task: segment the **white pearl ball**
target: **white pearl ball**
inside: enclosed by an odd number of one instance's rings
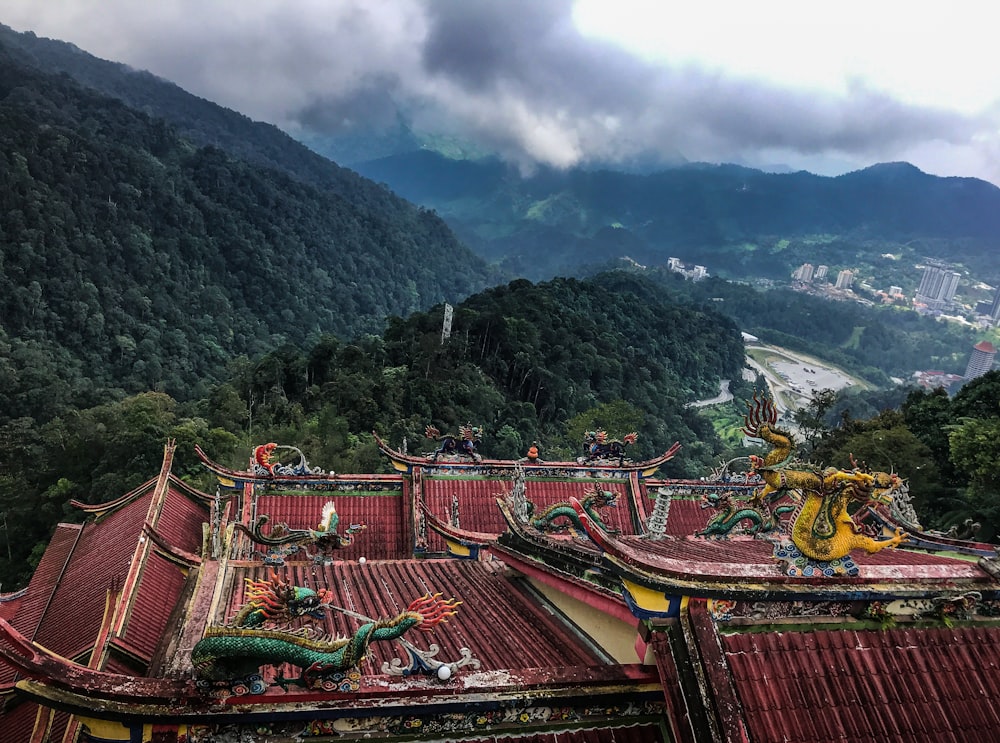
[[[366,563],[366,558],[363,556],[361,556],[358,561],[362,565]]]
[[[450,666],[446,665],[441,665],[437,670],[437,675],[439,679],[443,681],[448,680],[451,676],[452,672]]]

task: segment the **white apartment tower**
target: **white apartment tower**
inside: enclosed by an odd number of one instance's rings
[[[838,289],[849,289],[853,283],[854,273],[849,270],[841,270],[838,274],[835,286]]]
[[[997,352],[996,348],[989,341],[983,341],[975,345],[969,359],[964,379],[969,380],[982,376],[992,369],[993,362]]]
[[[808,263],[804,263],[797,269],[793,272],[792,277],[793,279],[804,283],[808,283],[812,281],[814,274],[814,268],[812,264]]]
[[[959,280],[961,275],[957,272],[950,270],[940,264],[929,264],[925,268],[915,299],[918,303],[926,305],[930,310],[939,310],[950,304],[956,292]]]

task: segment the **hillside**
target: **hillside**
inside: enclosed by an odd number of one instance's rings
[[[207,118],[199,121],[202,142],[215,132],[218,144],[244,143],[230,151],[189,138],[171,124],[79,85],[72,78],[30,65],[5,30],[0,40],[0,382],[8,396],[2,418],[55,415],[69,406],[92,403],[112,394],[158,388],[185,399],[221,377],[230,358],[257,355],[286,341],[300,343],[328,332],[345,338],[382,331],[385,319],[460,298],[496,282],[496,274],[460,244],[440,218],[317,156],[270,127],[259,127],[238,115],[200,101]],[[141,90],[143,80],[163,86],[148,75],[129,73],[124,76]],[[268,156],[284,167],[266,167]]]
[[[1000,229],[1000,188],[976,179],[932,177],[905,163],[882,164],[838,177],[823,177],[804,172],[775,174],[733,165],[688,164],[647,175],[577,169],[562,172],[543,168],[528,177],[496,160],[453,160],[426,149],[358,164],[358,172],[388,185],[404,197],[438,211],[467,242],[488,259],[502,261],[510,270],[535,279],[561,272],[575,274],[624,255],[641,263],[662,264],[671,256],[705,265],[712,273],[729,277],[758,276],[784,279],[801,262],[824,263],[840,268],[868,266],[882,253],[891,252],[914,263],[927,255],[961,263],[990,280],[999,276],[995,267]]]

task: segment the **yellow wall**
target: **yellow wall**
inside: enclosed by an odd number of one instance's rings
[[[637,624],[626,623],[599,610],[581,601],[533,579],[529,579],[530,584],[558,608],[619,663],[630,664],[641,662],[636,653]]]

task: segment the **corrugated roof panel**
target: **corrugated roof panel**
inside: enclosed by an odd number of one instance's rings
[[[208,521],[209,513],[206,505],[195,501],[176,488],[170,487],[168,490],[156,522],[156,530],[170,545],[178,547],[188,552],[196,554],[200,553],[202,542],[202,524]]]
[[[180,567],[153,552],[146,558],[138,586],[134,596],[131,612],[123,636],[126,642],[144,654],[147,660],[152,657],[162,638],[169,618],[177,603],[184,585],[185,577]]]
[[[812,741],[925,740],[992,739],[1000,724],[1000,713],[993,701],[1000,698],[1000,627],[869,630],[819,630],[805,634],[816,639],[815,650],[788,641],[797,632],[722,635],[722,642],[753,741],[807,740]],[[816,674],[816,661],[823,665],[824,673]]]
[[[509,578],[503,565],[497,562],[426,560],[355,563],[336,563],[327,566],[289,565],[277,570],[283,581],[312,588],[327,588],[334,593],[333,605],[374,619],[394,616],[405,610],[412,601],[428,593],[442,593],[444,598],[454,597],[463,602],[457,614],[428,633],[412,630],[405,637],[423,649],[433,642],[439,645],[438,659],[457,660],[464,646],[482,663],[481,670],[518,670],[532,668],[601,665],[601,661],[564,625],[520,588],[520,582]],[[374,644],[361,669],[364,674],[381,674],[382,663],[401,656],[399,646],[393,642]],[[226,616],[233,617],[243,602],[243,575],[258,580],[270,579],[270,568],[240,568]],[[323,621],[325,633],[351,635],[362,621],[332,609]]]
[[[127,575],[148,510],[151,491],[112,512],[98,522],[86,524],[64,574],[34,639],[42,645],[57,653],[71,658],[81,651],[90,648],[96,639],[105,611],[108,589],[120,590]]]
[[[404,559],[411,556],[409,531],[407,527],[406,502],[400,490],[377,493],[316,493],[260,496],[257,502],[257,516],[269,515],[269,524],[264,528],[265,532],[284,521],[291,529],[316,529],[320,521],[324,504],[333,500],[339,519],[338,531],[343,535],[351,524],[364,524],[366,528],[353,536],[353,543],[336,551],[334,558],[340,560],[355,560],[362,556],[375,560]],[[267,551],[262,545],[257,551]]]

